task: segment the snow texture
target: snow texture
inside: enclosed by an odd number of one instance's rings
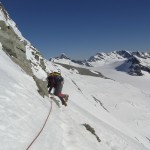
[[[70,71],[58,65],[55,67],[61,69],[63,77],[65,78],[64,93],[68,93],[70,96],[68,104],[68,107],[63,107],[59,108],[53,100],[53,108],[49,119],[42,133],[29,149],[34,150],[46,150],[50,149],[61,150],[59,149],[66,150],[84,149],[91,150],[91,149],[98,150],[100,149],[105,150],[146,150],[150,149],[150,143],[146,137],[150,138],[149,128],[148,124],[150,123],[149,95],[145,93],[141,92],[141,90],[128,84],[121,83],[96,77],[83,76],[76,74],[72,74]],[[24,73],[20,67],[13,63],[7,55],[3,52],[1,46],[0,55],[0,61],[1,59],[0,70],[1,75],[0,84],[0,139],[1,137],[0,145],[1,145],[0,149],[7,150],[25,149],[35,137],[41,128],[46,118],[50,108],[50,98],[43,98],[38,94],[36,85],[32,78]],[[91,133],[87,131],[83,125],[85,122],[94,128],[101,141],[100,144],[97,140]],[[98,102],[93,99],[93,96],[100,101],[108,111],[105,110]],[[48,62],[49,68],[54,67],[50,62]],[[57,97],[55,98],[59,101]]]

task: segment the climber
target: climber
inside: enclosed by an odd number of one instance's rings
[[[67,103],[69,95],[67,94],[62,94],[62,90],[64,82],[64,78],[62,77],[60,72],[52,72],[52,74],[51,72],[47,78],[48,84],[47,88],[48,86],[49,90],[49,94],[51,94],[51,91],[53,87],[54,89],[54,95],[59,97],[60,101],[61,99],[62,105],[68,106],[67,105]]]

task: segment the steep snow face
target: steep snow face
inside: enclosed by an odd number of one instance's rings
[[[58,65],[53,66],[52,62],[47,62],[47,66],[51,69],[61,69],[62,74],[65,79],[65,82],[63,92],[70,95],[68,106],[59,108],[58,105],[61,105],[58,98],[53,102],[52,111],[44,129],[40,135],[30,148],[32,150],[46,150],[50,149],[54,150],[71,150],[76,149],[85,150],[83,149],[92,150],[90,149],[99,150],[99,149],[106,150],[111,150],[115,149],[118,150],[122,149],[135,150],[146,150],[150,149],[150,145],[148,140],[149,136],[149,110],[149,97],[134,87],[109,80],[93,77],[83,76],[73,73]],[[49,98],[42,98],[37,92],[37,88],[35,83],[31,77],[25,74],[20,67],[13,63],[7,55],[2,51],[2,47],[0,47],[0,59],[3,63],[0,64],[0,70],[1,74],[0,83],[0,108],[1,106],[0,115],[0,139],[1,150],[7,150],[26,149],[41,129],[50,109]],[[90,125],[95,131],[96,135],[100,138],[101,142],[98,142],[95,136],[85,129],[83,125],[85,123]],[[136,127],[135,119],[139,123],[139,127]]]
[[[37,92],[37,87],[32,77],[28,76],[18,65],[14,64],[10,58],[2,51],[2,46],[0,46],[0,61],[1,59],[0,68],[0,72],[1,76],[0,81],[0,132],[0,149],[2,150],[6,150],[25,149],[30,141],[31,141],[41,126],[47,113],[49,105],[48,101],[44,101],[44,100]]]
[[[117,82],[110,80],[106,80],[98,78],[94,78],[90,77],[82,76],[75,74],[69,74],[69,72],[65,69],[61,68],[63,74],[66,78],[65,83],[67,84],[67,87],[64,87],[64,91],[69,93],[73,102],[85,111],[88,112],[93,115],[97,114],[96,117],[108,124],[112,127],[127,135],[131,137],[136,137],[135,133],[130,133],[132,132],[128,130],[136,131],[135,132],[143,136],[147,141],[148,142],[149,135],[150,135],[147,131],[149,131],[149,127],[148,124],[150,123],[148,118],[150,117],[148,114],[149,114],[149,96],[147,93],[143,92],[145,90],[138,87],[130,85],[130,83],[126,84]],[[81,93],[82,98],[79,98],[80,96],[74,100],[75,97],[77,97],[76,93],[71,86],[71,85],[66,83],[67,82],[71,83],[76,86],[77,90],[77,91]],[[125,125],[128,129],[125,129],[123,126]],[[117,123],[116,121],[113,117],[117,118]],[[120,124],[120,120],[124,124]],[[85,101],[85,102],[81,100],[82,99],[86,100]],[[72,91],[68,90],[72,88]],[[108,113],[106,116],[105,112]],[[98,112],[101,111],[102,109],[102,112]],[[147,85],[149,85],[148,82]],[[146,88],[149,89],[149,87]],[[109,75],[109,70],[108,73]],[[121,97],[119,96],[122,95]]]

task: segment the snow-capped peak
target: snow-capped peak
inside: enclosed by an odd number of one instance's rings
[[[60,60],[61,59],[65,59],[70,60],[70,59],[65,53],[61,53],[63,54],[59,54],[61,55],[53,58],[50,58],[50,60],[53,59],[54,60],[55,59]]]
[[[63,53],[58,57],[61,59],[71,59],[68,57],[67,56],[65,53]]]

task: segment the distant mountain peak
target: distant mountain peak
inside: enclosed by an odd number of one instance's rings
[[[68,58],[67,55],[64,53],[63,53],[57,58],[64,59],[69,59],[70,60],[69,56]]]
[[[59,55],[61,56],[54,57],[50,57],[49,61],[55,61],[68,60],[66,61],[70,60],[68,61],[72,60],[64,53],[63,53],[61,54]]]
[[[121,51],[117,51],[115,52],[125,58],[130,58],[132,56],[131,52],[124,50],[119,50]]]

